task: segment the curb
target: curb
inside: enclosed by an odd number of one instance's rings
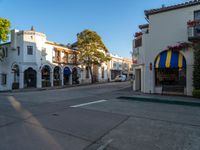
[[[117,97],[117,99],[123,99],[137,101],[141,102],[145,102],[160,103],[164,104],[179,105],[189,106],[196,107],[200,107],[200,102],[191,102],[187,101],[173,100],[166,99],[162,98],[164,99],[157,98],[153,98],[139,97],[133,97],[123,96],[119,96],[121,97]]]
[[[23,89],[12,90],[0,91],[0,95],[2,93],[13,93],[28,92],[42,91],[49,90],[64,89],[76,87],[79,87],[93,85],[102,85],[108,83],[115,83],[113,82],[98,82],[96,83],[95,83],[91,84],[93,83],[78,84],[74,85],[60,86],[54,87],[40,88]]]

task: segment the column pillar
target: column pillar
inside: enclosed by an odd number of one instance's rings
[[[72,85],[73,84],[72,81],[73,83],[72,78],[72,74],[70,74],[69,80],[69,84]]]
[[[24,88],[24,72],[20,72],[19,83],[19,88],[22,89]]]
[[[64,76],[62,70],[60,75],[61,81],[61,86],[64,86]]]
[[[55,86],[53,84],[54,79],[52,70],[50,73],[50,77],[51,87]]]
[[[37,88],[42,88],[42,78],[40,69],[37,73]]]

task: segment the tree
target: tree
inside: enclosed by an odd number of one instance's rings
[[[10,31],[10,27],[11,25],[9,20],[2,18],[0,18],[0,43],[3,42],[5,42],[8,38],[9,33]],[[4,52],[2,50],[0,53],[0,60],[1,62],[4,56]],[[1,50],[1,46],[0,48]]]
[[[78,34],[77,35],[77,47],[79,51],[79,56],[78,54],[79,60],[80,62],[87,67],[88,67],[91,77],[92,84],[93,82],[94,84],[94,79],[93,75],[92,68],[94,65],[100,65],[104,62],[106,62],[110,60],[110,58],[107,54],[108,51],[106,47],[102,41],[101,37],[94,31],[89,30],[85,30]]]
[[[11,25],[9,20],[2,18],[0,18],[0,42],[4,41],[2,42],[4,42],[8,39],[8,35],[10,31],[10,27]]]

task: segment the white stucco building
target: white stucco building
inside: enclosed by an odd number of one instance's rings
[[[175,92],[182,93],[186,95],[192,95],[193,85],[193,57],[193,48],[189,46],[193,42],[200,39],[200,1],[198,0],[188,2],[172,6],[166,7],[164,6],[160,8],[145,11],[145,15],[147,19],[148,23],[143,25],[139,25],[140,32],[136,33],[133,43],[133,60],[134,66],[133,73],[135,77],[133,84],[133,90],[137,91],[141,91],[145,93],[152,93]]]
[[[45,87],[66,85],[81,82],[76,80],[81,80],[80,75],[80,69],[77,62],[76,63],[77,52],[68,48],[67,46],[48,41],[46,35],[42,33],[35,31],[33,27],[31,30],[27,31],[11,30],[11,41],[7,43],[1,44],[1,53],[4,57],[2,62],[0,62],[0,79],[1,83],[0,86],[0,90],[8,90],[22,88],[38,88]]]
[[[117,75],[125,75],[127,78],[128,79],[132,78],[132,60],[128,58],[121,57],[117,55],[110,54],[111,59],[108,63],[109,69],[109,77],[110,81],[114,81],[114,79],[115,79]]]
[[[43,33],[37,32],[32,26],[31,30],[23,31],[25,30],[18,30],[14,29],[11,32],[10,42],[0,44],[0,55],[4,57],[0,63],[0,91],[10,90],[14,89],[33,88],[37,88],[59,86],[65,86],[75,84],[80,84],[91,83],[91,77],[88,68],[83,65],[79,63],[77,58],[79,51],[75,48],[70,45],[66,45],[55,43],[57,42],[48,41],[46,35]],[[95,82],[107,82],[110,74],[110,69],[109,62],[105,62],[100,65],[94,65],[92,69]],[[102,51],[106,54],[108,54],[108,51]]]

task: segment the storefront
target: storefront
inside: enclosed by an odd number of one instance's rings
[[[46,65],[42,68],[41,72],[42,78],[42,87],[50,87],[51,85],[51,70],[49,66],[47,65]]]
[[[178,51],[166,50],[162,52],[156,57],[154,64],[155,74],[155,86],[158,87],[162,87],[162,91],[165,90],[176,92],[177,89],[179,93],[181,88],[183,91],[181,92],[184,92],[184,88],[186,87],[186,60],[184,56]],[[166,88],[167,86],[168,88],[168,89]]]
[[[65,85],[69,85],[70,83],[71,71],[69,67],[65,67],[63,73],[64,86]]]

